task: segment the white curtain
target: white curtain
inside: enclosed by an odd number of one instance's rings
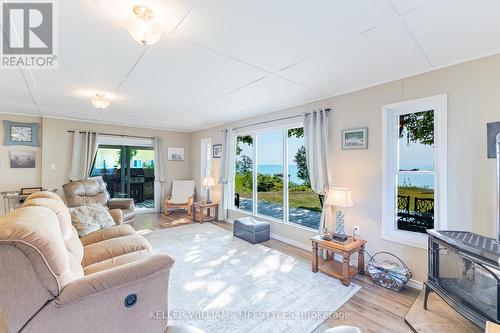
[[[163,144],[163,140],[157,137],[153,139],[154,146],[155,166],[154,170],[155,182],[154,190],[155,206],[155,212],[163,212],[164,199],[167,194],[167,154],[166,149]]]
[[[236,135],[234,129],[225,129],[223,132],[223,152],[220,166],[219,181],[223,186],[222,201],[220,207],[220,215],[224,221],[227,217],[227,212],[230,207],[231,209],[233,198],[233,185],[235,169],[236,140]]]
[[[91,173],[94,160],[97,152],[98,144],[98,132],[80,131],[75,131],[73,135],[73,146],[70,172],[69,179],[72,181],[89,178]]]
[[[330,152],[329,147],[330,142],[329,137],[329,118],[330,110],[319,109],[309,113],[305,113],[303,117],[304,123],[304,135],[307,164],[312,190],[319,195],[325,195],[324,203],[329,189],[332,185],[329,172],[329,156]],[[320,225],[320,232],[324,226],[330,231],[333,231],[334,225],[334,209],[330,206],[324,206],[322,211]]]

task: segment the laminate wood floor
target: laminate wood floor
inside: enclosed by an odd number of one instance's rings
[[[339,319],[329,318],[313,332],[318,333],[332,327],[346,325],[359,327],[363,333],[374,332],[394,332],[398,333],[413,332],[404,320],[406,315],[419,295],[417,291],[405,287],[401,293],[396,293],[373,284],[369,278],[364,276],[357,276],[353,278],[353,282],[362,287],[352,298],[339,309],[337,313],[341,313],[347,318]],[[190,218],[183,214],[175,213],[168,216],[160,214],[138,214],[133,225],[136,230],[148,229],[152,230],[191,223]],[[262,244],[263,245],[291,256],[309,265],[311,261],[311,253],[283,242],[272,239]],[[232,230],[232,225],[225,222],[213,222],[213,224],[228,230]]]

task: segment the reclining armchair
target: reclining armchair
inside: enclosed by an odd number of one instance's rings
[[[75,207],[89,204],[98,203],[108,207],[112,216],[115,217],[112,210],[118,209],[122,211],[123,223],[132,224],[135,216],[134,200],[130,198],[116,199],[110,199],[109,193],[107,192],[106,185],[101,176],[99,176],[90,178],[71,182],[63,185],[63,190],[68,207]]]
[[[94,232],[79,239],[76,230],[72,225],[68,209],[56,194],[45,192],[39,192],[29,196],[22,207],[0,218],[0,305],[6,317],[8,329],[13,332],[164,332],[167,325],[169,271],[175,260],[164,254],[154,254],[148,242],[128,225],[124,224]],[[160,313],[160,316],[151,317],[151,313]]]

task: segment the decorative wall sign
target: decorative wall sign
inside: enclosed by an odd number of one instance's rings
[[[39,123],[25,123],[15,122],[4,120],[4,130],[5,136],[4,141],[4,145],[8,146],[17,145],[30,146],[35,147],[39,147],[38,135]]]
[[[221,158],[222,156],[222,144],[217,144],[213,145],[213,158]]]
[[[185,156],[184,149],[185,148],[182,148],[168,147],[168,160],[171,161],[184,161]]]
[[[36,156],[34,151],[10,151],[10,167],[13,168],[35,168],[36,162]]]
[[[367,127],[363,128],[350,129],[342,130],[342,149],[346,150],[359,149],[368,149],[368,128]]]

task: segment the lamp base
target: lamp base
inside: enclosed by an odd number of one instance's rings
[[[335,241],[342,242],[344,242],[348,240],[348,236],[344,234],[343,235],[335,233],[335,234],[332,235],[332,239]]]

